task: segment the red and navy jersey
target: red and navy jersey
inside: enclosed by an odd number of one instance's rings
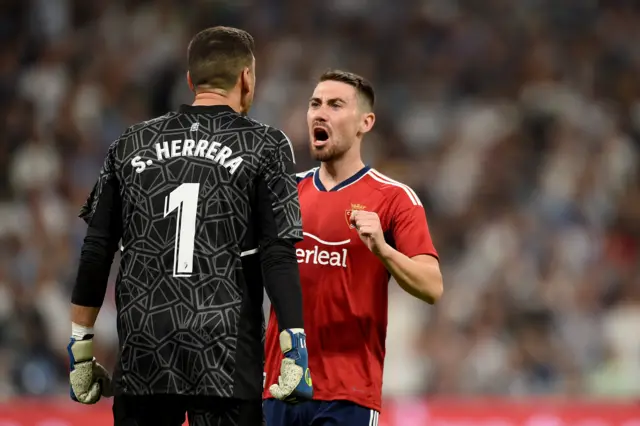
[[[300,269],[304,308],[304,320],[315,400],[346,400],[379,411],[381,407],[381,393],[386,340],[389,273],[379,259],[361,241],[356,230],[350,225],[349,218],[353,210],[375,211],[379,216],[386,240],[396,249],[409,257],[420,255],[437,256],[429,231],[424,209],[418,197],[412,189],[383,175],[372,168],[366,167],[350,178],[328,191],[322,186],[317,168],[298,175],[298,187],[302,216],[304,239],[295,246]],[[271,398],[267,387],[277,382],[282,356],[279,346],[277,321],[272,309],[267,330],[266,345],[266,383],[264,397]]]

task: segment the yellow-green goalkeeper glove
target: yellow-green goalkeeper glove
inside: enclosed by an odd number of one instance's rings
[[[67,348],[70,361],[70,395],[72,400],[84,404],[94,404],[99,401],[102,396],[107,397],[112,397],[112,388],[110,375],[106,369],[95,360],[93,353],[92,335],[86,335],[83,340],[77,340],[72,337]]]
[[[280,346],[285,358],[282,361],[280,375],[278,379],[278,383],[270,386],[269,390],[272,395],[277,399],[289,402],[296,402],[311,399],[313,395],[312,381],[308,365],[308,355],[306,343],[306,336],[303,329],[285,329],[280,334]]]

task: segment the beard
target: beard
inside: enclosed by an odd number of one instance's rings
[[[336,160],[343,156],[346,151],[344,148],[333,144],[326,145],[320,148],[314,147],[312,143],[310,146],[310,151],[312,158],[316,161],[324,162],[328,162]]]

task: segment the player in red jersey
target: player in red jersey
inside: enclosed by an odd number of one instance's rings
[[[307,117],[313,157],[321,162],[320,167],[298,175],[298,187],[303,220],[304,240],[296,245],[303,294],[304,316],[315,400],[292,405],[273,399],[268,388],[278,381],[282,354],[278,340],[280,330],[272,309],[268,324],[266,346],[266,376],[264,411],[268,426],[316,426],[331,425],[376,426],[381,406],[381,395],[387,323],[388,285],[390,275],[410,294],[432,304],[442,295],[443,287],[437,253],[431,239],[423,206],[413,190],[364,165],[361,156],[361,139],[375,124],[373,87],[360,76],[342,71],[329,71],[321,77],[310,100]]]

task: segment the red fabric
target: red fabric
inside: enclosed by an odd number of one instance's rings
[[[300,269],[304,303],[304,319],[315,400],[348,400],[379,411],[381,407],[381,393],[387,322],[388,289],[389,275],[384,266],[361,241],[356,230],[349,225],[349,218],[354,210],[365,210],[375,212],[379,215],[383,230],[392,238],[395,246],[410,257],[420,254],[437,255],[430,237],[424,210],[418,198],[412,190],[370,170],[352,183],[343,187],[338,191],[322,191],[311,176],[298,183],[305,238],[296,247]],[[266,354],[266,386],[264,397],[269,399],[268,387],[277,381],[282,355],[279,347],[277,322],[272,310],[267,331]]]

